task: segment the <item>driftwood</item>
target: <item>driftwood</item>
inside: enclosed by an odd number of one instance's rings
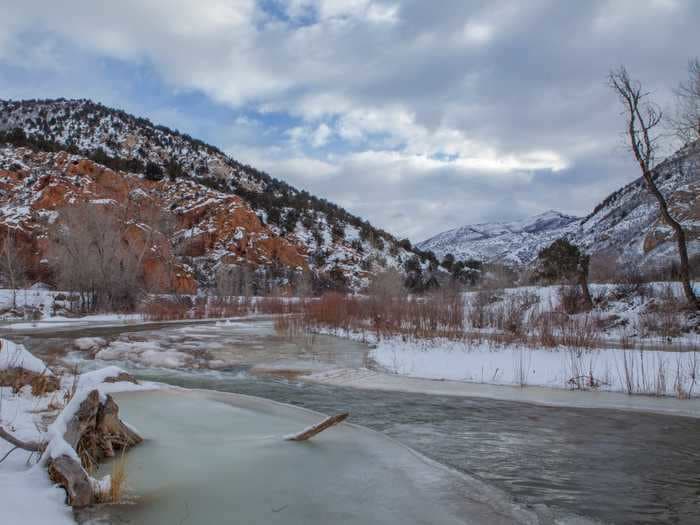
[[[65,489],[67,497],[67,503],[72,506],[78,508],[86,507],[96,502],[97,496],[94,483],[91,477],[86,471],[81,464],[71,457],[64,455],[51,460],[48,467],[48,473],[51,480]]]
[[[96,484],[88,472],[98,465],[104,458],[113,457],[116,450],[125,450],[141,442],[142,438],[119,419],[117,403],[107,394],[105,403],[101,403],[98,390],[93,390],[85,398],[74,416],[68,423],[64,439],[78,454],[80,461],[65,455],[49,459],[48,470],[50,479],[61,486],[66,490],[68,504],[74,507],[83,507],[97,502],[99,495],[96,490]]]
[[[327,418],[315,425],[306,429],[300,433],[286,437],[287,440],[292,441],[304,441],[313,437],[323,431],[342,422],[348,418],[349,413],[341,413]]]

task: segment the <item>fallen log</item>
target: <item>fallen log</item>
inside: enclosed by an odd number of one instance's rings
[[[285,439],[291,441],[305,441],[313,437],[323,431],[342,422],[348,418],[349,413],[341,413],[327,418],[319,423],[308,428],[297,434],[286,436]]]

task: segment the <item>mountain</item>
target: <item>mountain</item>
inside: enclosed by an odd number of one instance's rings
[[[432,251],[441,259],[450,252],[459,260],[473,259],[491,262],[499,261],[511,264],[525,264],[534,259],[538,251],[563,235],[574,224],[581,219],[553,211],[549,211],[521,221],[485,223],[468,225],[441,233],[417,245],[419,249]]]
[[[394,237],[332,203],[299,190],[256,169],[239,162],[214,147],[189,136],[120,111],[86,100],[52,100],[0,101],[0,238],[11,230],[24,244],[23,251],[33,278],[51,280],[48,234],[52,224],[60,224],[66,208],[82,202],[130,212],[127,242],[139,245],[149,244],[143,264],[149,288],[164,291],[171,288],[190,292],[202,285],[211,285],[217,268],[224,265],[245,265],[274,276],[281,285],[288,284],[293,275],[309,270],[319,286],[331,287],[342,283],[356,290],[366,284],[371,273],[387,267],[401,267],[414,253]],[[165,231],[133,210],[157,210],[175,223]]]
[[[672,230],[659,220],[658,205],[646,188],[643,179],[639,178],[608,196],[586,217],[578,218],[551,211],[521,221],[502,223],[486,223],[466,226],[443,232],[416,245],[420,250],[432,250],[440,259],[449,253],[462,260],[470,259],[519,265],[530,264],[542,248],[559,238],[566,237],[589,253],[611,256],[619,264],[633,263],[640,266],[664,265],[676,258],[676,246]],[[689,254],[700,254],[700,142],[695,142],[683,148],[660,164],[655,170],[654,175],[657,184],[667,199],[671,213],[681,221],[687,233]]]

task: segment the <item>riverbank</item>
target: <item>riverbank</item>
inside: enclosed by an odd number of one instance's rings
[[[4,439],[0,439],[0,506],[3,518],[9,523],[21,523],[25,525],[64,524],[74,524],[71,509],[65,503],[66,493],[50,481],[46,468],[47,462],[62,455],[77,457],[75,451],[63,440],[67,423],[89,392],[96,390],[101,397],[118,392],[158,388],[153,384],[136,384],[122,380],[124,371],[116,367],[109,367],[78,375],[55,372],[21,346],[0,338],[0,371],[4,378],[0,391],[0,427],[17,439],[27,443],[40,443],[40,452],[28,452],[17,448]],[[26,377],[13,380],[12,375]]]
[[[542,348],[484,340],[433,338],[415,338],[403,336],[377,336],[373,333],[317,328],[318,333],[365,342],[371,346],[369,357],[374,369],[390,374],[410,378],[491,385],[526,387],[537,387],[584,392],[608,392],[682,399],[697,398],[700,394],[697,383],[700,378],[700,353],[693,351],[640,350],[613,348],[575,348],[563,346],[552,348]],[[333,374],[316,374],[311,380],[333,381]],[[379,384],[383,383],[373,378],[365,380]]]

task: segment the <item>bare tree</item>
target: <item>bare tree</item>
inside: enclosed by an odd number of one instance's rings
[[[16,308],[16,300],[17,290],[25,284],[26,268],[23,260],[19,253],[15,232],[8,229],[0,247],[0,272],[12,292],[12,308]]]
[[[82,310],[94,310],[102,308],[126,308],[133,307],[142,288],[141,283],[142,277],[138,261],[138,254],[134,253],[124,241],[124,224],[120,222],[113,211],[89,203],[85,203],[62,209],[61,214],[63,220],[51,231],[52,247],[52,255],[51,260],[59,285],[80,295]]]
[[[247,264],[240,265],[221,265],[217,270],[215,276],[215,293],[219,299],[228,302],[239,299],[239,297],[243,297],[246,304],[251,294],[251,271]]]
[[[375,274],[372,278],[367,289],[367,293],[374,298],[378,299],[380,302],[389,301],[406,294],[403,281],[403,277],[400,272],[394,269],[391,269]]]
[[[686,144],[698,139],[700,139],[700,60],[696,58],[688,62],[688,78],[686,82],[680,83],[675,92],[677,100],[677,106],[675,115],[671,120],[672,127],[678,137]]]
[[[700,302],[696,296],[690,281],[689,263],[685,233],[680,223],[671,216],[666,200],[654,181],[653,172],[656,160],[655,156],[658,146],[659,134],[655,130],[662,120],[663,115],[660,109],[647,99],[648,93],[642,91],[641,83],[631,80],[625,68],[621,67],[609,73],[609,83],[611,87],[618,95],[624,107],[624,111],[627,121],[627,128],[626,132],[635,158],[638,163],[648,190],[658,202],[661,218],[674,230],[677,242],[680,261],[679,272],[683,287],[684,293],[689,304],[700,310]]]

